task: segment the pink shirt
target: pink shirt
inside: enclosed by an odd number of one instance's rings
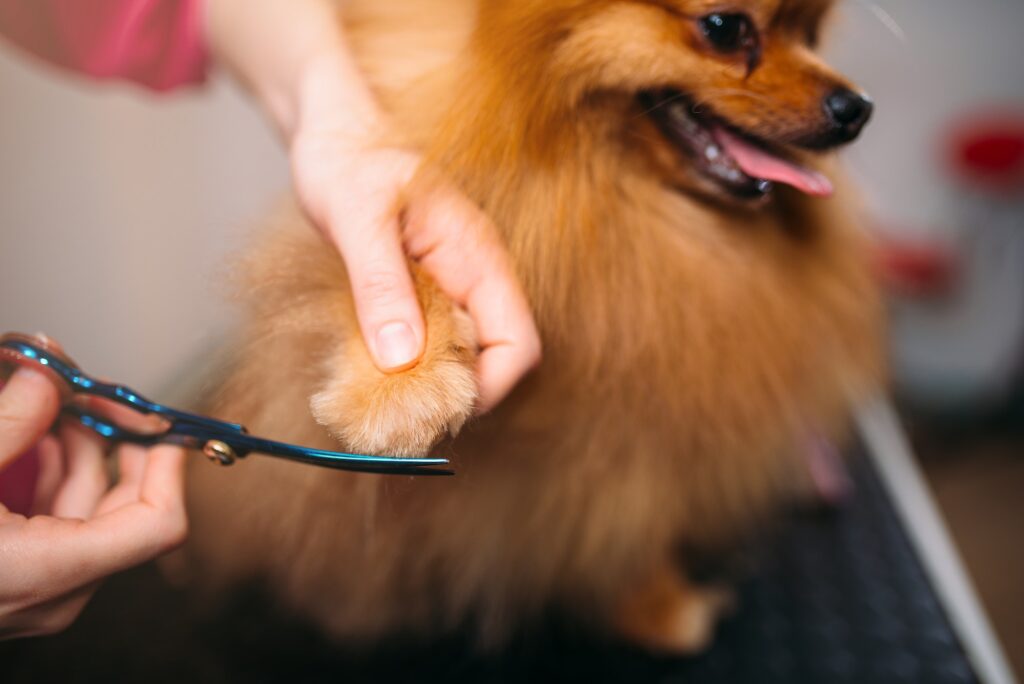
[[[202,34],[202,0],[0,0],[0,34],[19,46],[53,64],[95,77],[126,79],[158,91],[166,91],[182,85],[203,82],[208,61]]]

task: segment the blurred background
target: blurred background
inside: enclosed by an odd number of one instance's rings
[[[845,0],[828,49],[832,61],[870,92],[879,107],[862,140],[844,154],[863,188],[879,250],[880,271],[891,294],[891,343],[894,383],[923,466],[989,614],[1018,672],[1024,672],[1024,551],[1019,543],[1024,521],[1024,89],[1023,1],[1017,0]],[[45,331],[61,341],[86,368],[160,396],[189,376],[186,365],[230,324],[232,313],[219,296],[218,276],[231,266],[232,250],[288,184],[286,158],[268,125],[227,80],[215,75],[206,87],[159,98],[128,85],[98,85],[55,71],[0,43],[0,330]]]

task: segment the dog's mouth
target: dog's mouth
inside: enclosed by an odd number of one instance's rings
[[[678,91],[664,90],[640,94],[640,101],[646,112],[656,123],[667,138],[691,163],[698,172],[728,194],[741,200],[757,200],[769,196],[777,183],[788,185],[813,196],[826,197],[834,191],[828,178],[787,158],[782,151],[759,139],[728,124],[705,109],[695,106],[690,99]]]

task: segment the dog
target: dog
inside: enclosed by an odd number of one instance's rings
[[[428,167],[474,200],[498,226],[529,299],[543,342],[543,361],[496,411],[474,418],[476,345],[466,317],[412,263],[429,333],[424,356],[415,367],[389,376],[376,370],[359,334],[343,262],[290,203],[281,209],[240,268],[248,311],[240,347],[210,403],[215,413],[268,436],[317,447],[361,452],[446,455],[458,474],[452,478],[399,478],[336,472],[253,457],[231,469],[192,467],[187,488],[193,533],[185,557],[202,585],[217,591],[245,581],[264,581],[285,604],[346,645],[371,645],[386,635],[431,636],[470,627],[482,648],[498,647],[551,611],[652,651],[683,654],[706,647],[731,594],[725,586],[698,581],[694,559],[739,545],[805,489],[805,451],[812,440],[843,440],[852,408],[879,390],[883,381],[881,308],[853,196],[824,152],[855,139],[871,114],[871,102],[813,52],[833,0],[518,0],[361,0],[345,3],[342,18],[367,78],[404,135],[400,143],[421,152]]]

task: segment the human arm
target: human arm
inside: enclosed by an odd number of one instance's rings
[[[207,0],[207,33],[213,56],[230,67],[270,114],[289,149],[297,195],[312,222],[336,244],[347,266],[362,333],[377,366],[385,371],[401,370],[415,363],[423,350],[426,331],[406,259],[416,259],[449,297],[468,311],[476,325],[481,351],[479,363],[480,407],[485,411],[497,404],[539,359],[541,345],[528,305],[495,227],[470,200],[452,187],[441,184],[406,201],[404,223],[394,210],[422,160],[412,151],[379,144],[390,124],[356,65],[334,7],[323,0]]]

